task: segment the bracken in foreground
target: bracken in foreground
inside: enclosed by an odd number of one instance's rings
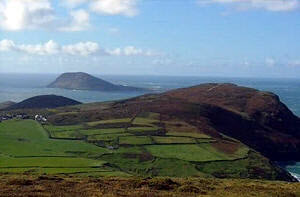
[[[197,178],[181,179],[160,178],[150,179],[145,179],[133,178],[129,179],[119,178],[102,178],[98,179],[90,178],[80,178],[61,176],[42,176],[36,177],[24,175],[2,175],[0,178],[0,196],[87,196],[146,196],[181,196],[230,197],[252,196],[263,197],[296,197],[300,196],[300,183],[295,183],[277,182],[241,179],[201,179]]]

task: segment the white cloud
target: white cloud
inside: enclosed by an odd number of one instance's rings
[[[273,67],[276,63],[275,59],[268,57],[265,59],[265,64],[270,67]]]
[[[291,66],[296,66],[296,67],[300,66],[300,60],[293,60],[289,61],[288,65]],[[0,50],[1,50],[1,49],[0,48]]]
[[[11,31],[16,31],[32,29],[48,29],[60,31],[81,31],[86,30],[90,26],[89,21],[89,12],[105,15],[120,15],[132,17],[138,14],[137,4],[139,0],[65,0],[58,4],[61,5],[65,5],[69,8],[64,8],[68,15],[67,17],[60,15],[56,12],[54,4],[55,1],[49,0],[0,0],[0,29]],[[86,7],[88,10],[79,9],[74,11],[74,8],[78,8],[79,6]]]
[[[61,54],[87,56],[98,52],[101,51],[99,46],[98,43],[92,42],[82,42],[70,45],[67,45],[61,46],[55,42],[51,40],[43,44],[29,45],[21,44],[23,45],[18,45],[13,42],[14,41],[8,40],[4,40],[0,41],[0,51],[12,51],[24,53],[34,55],[48,55]]]
[[[0,28],[4,30],[11,31],[18,31],[28,29],[48,29],[62,31],[81,31],[86,30],[89,26],[89,15],[87,11],[81,9],[77,10],[71,10],[68,17],[61,17],[56,14],[54,9],[50,3],[54,1],[46,0],[0,0]]]
[[[155,65],[169,65],[173,63],[173,60],[169,58],[157,58],[159,59],[155,59],[151,62]]]
[[[90,2],[90,9],[95,12],[102,14],[109,15],[117,15],[134,16],[138,14],[138,11],[136,7],[137,5],[137,0],[95,0]]]
[[[109,55],[122,56],[158,56],[159,54],[154,52],[150,50],[145,50],[138,48],[137,48],[133,46],[129,46],[122,48],[118,48],[111,50],[106,50]]]
[[[151,50],[144,50],[133,46],[129,46],[122,48],[118,48],[110,50],[101,48],[98,43],[94,42],[81,42],[73,44],[65,45],[60,45],[52,40],[49,41],[43,44],[28,45],[22,44],[20,45],[16,44],[11,40],[0,40],[0,51],[7,52],[18,52],[27,54],[44,56],[45,55],[52,55],[56,54],[76,56],[88,56],[92,55],[99,56],[103,56],[107,55],[116,56],[159,56],[159,53],[156,53]]]
[[[98,43],[92,42],[84,42],[86,43],[81,42],[76,44],[71,45],[67,45],[62,47],[62,52],[66,54],[72,55],[76,55],[87,56],[93,54],[94,54],[100,51],[100,47],[99,47]]]
[[[58,30],[65,31],[82,31],[88,29],[90,25],[89,20],[89,13],[86,11],[82,9],[78,9],[80,10],[73,11],[72,10],[70,14],[72,18],[68,26],[62,27]]]
[[[59,53],[60,49],[60,46],[56,43],[53,41],[51,40],[44,44],[30,45],[21,45],[16,47],[16,49],[22,52],[29,53],[27,54],[42,55],[51,55]]]
[[[246,59],[245,59],[242,64],[243,66],[248,67],[250,64],[250,62]]]
[[[234,6],[238,9],[240,10],[255,9],[263,9],[269,11],[290,11],[298,9],[300,7],[300,3],[299,0],[198,0],[198,3],[202,5],[213,4],[225,4]]]
[[[1,28],[6,30],[15,31],[25,29],[33,29],[51,23],[55,18],[53,8],[48,0],[2,0],[0,3],[0,24]]]
[[[87,3],[87,4],[91,11],[95,12],[99,14],[108,15],[122,15],[131,17],[137,15],[138,13],[137,5],[139,0],[64,0],[64,4],[72,8],[80,6]]]
[[[42,44],[32,45],[17,45],[11,40],[4,40],[0,41],[0,51],[10,51],[23,52],[28,54],[43,55],[49,55],[58,53],[60,49],[60,47],[58,44],[51,40],[46,43]]]
[[[9,40],[1,40],[0,43],[0,51],[10,51],[15,50],[15,45],[13,41]]]
[[[129,47],[125,47],[123,51],[125,52],[123,53],[127,56],[134,55],[139,55],[144,54],[144,51],[141,49],[136,48],[132,46],[127,46]]]
[[[113,55],[118,56],[122,55],[123,52],[122,51],[120,48],[118,48],[111,50],[107,50],[107,52],[109,55]]]

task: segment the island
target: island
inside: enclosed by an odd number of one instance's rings
[[[142,92],[151,91],[148,89],[135,87],[120,85],[113,84],[109,82],[93,76],[89,74],[82,72],[71,72],[69,73],[64,73],[59,76],[56,80],[47,86],[49,88],[59,88],[63,89],[80,90],[102,91],[131,91]]]

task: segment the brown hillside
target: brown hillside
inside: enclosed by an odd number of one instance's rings
[[[102,103],[93,105],[79,109],[80,113],[69,115],[55,115],[48,118],[53,124],[76,124],[89,121],[95,121],[103,119],[118,118],[133,116],[141,112],[155,112],[160,113],[163,121],[174,119],[182,120],[197,127],[198,131],[207,134],[216,138],[222,138],[222,134],[226,135],[239,140],[272,160],[300,160],[300,121],[284,104],[280,102],[279,97],[272,93],[264,92],[249,88],[242,87],[232,84],[205,84],[188,88],[174,90],[161,94],[156,94],[146,95],[126,100],[106,104]],[[71,111],[76,109],[68,109]]]
[[[130,111],[148,110],[158,112],[163,114],[167,117],[173,116],[181,118],[194,124],[203,132],[216,136],[221,133],[240,140],[244,143],[274,160],[283,160],[300,159],[300,119],[297,117],[280,101],[278,96],[272,93],[259,91],[254,89],[239,86],[232,84],[204,84],[198,86],[170,91],[160,95],[152,95],[140,97],[119,103],[119,106],[126,107]]]

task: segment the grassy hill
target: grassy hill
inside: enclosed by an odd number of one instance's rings
[[[268,160],[241,143],[225,137],[221,140],[217,140],[203,133],[193,133],[194,127],[185,122],[184,128],[192,130],[183,132],[167,126],[162,129],[158,114],[152,113],[146,113],[129,118],[104,120],[104,121],[85,122],[81,124],[58,126],[50,124],[42,126],[38,122],[31,120],[13,120],[2,122],[0,126],[0,147],[1,151],[0,158],[0,173],[62,174],[75,174],[83,176],[120,176],[124,177],[135,176],[140,176],[144,177],[151,176],[190,177],[216,177],[281,179],[285,179],[282,172],[270,164]],[[172,125],[172,120],[167,123]]]
[[[31,109],[21,111],[30,115],[41,114],[49,119],[47,123],[42,125],[32,120],[11,120],[0,123],[0,160],[0,172],[7,173],[56,174],[64,174],[97,177],[101,176],[144,177],[195,177],[218,178],[242,178],[295,181],[287,172],[281,169],[265,156],[270,156],[271,159],[278,158],[286,159],[298,157],[297,153],[300,140],[297,136],[297,127],[299,119],[295,116],[272,94],[228,84],[209,84],[186,89],[173,91],[162,94],[146,95],[126,100],[114,102],[95,103],[48,109]],[[289,128],[283,126],[290,122]],[[208,96],[212,99],[205,100]]]

